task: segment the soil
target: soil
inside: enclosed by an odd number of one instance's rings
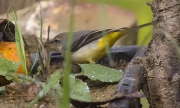
[[[20,84],[13,82],[12,83],[6,86],[5,85],[5,90],[1,91],[0,106],[4,106],[1,108],[26,108],[29,104],[29,103],[33,101],[33,100],[37,95],[39,91],[41,88],[38,84],[30,82],[25,82]],[[86,81],[89,86],[90,90],[90,94],[93,102],[103,101],[106,100],[111,97],[111,95],[115,92],[117,85],[117,83],[103,83],[99,81],[92,81],[85,78],[85,80],[84,80],[84,77],[82,80],[84,81]],[[35,105],[34,103],[33,108],[56,108],[56,107],[52,98],[47,96],[40,99]],[[124,70],[127,64],[127,62],[121,60],[120,65],[121,63],[121,67],[114,67],[116,68]],[[100,107],[104,107],[108,105],[109,104],[105,104]],[[71,107],[73,107],[72,105]]]

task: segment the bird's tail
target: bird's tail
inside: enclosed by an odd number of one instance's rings
[[[149,23],[144,24],[134,27],[130,28],[124,31],[131,32],[129,31],[139,30],[141,28],[152,25],[156,24],[158,21],[154,21]]]
[[[144,27],[156,24],[158,21],[154,21],[152,22],[140,25],[135,27],[129,28],[118,28],[110,30],[114,32],[115,31],[121,31],[122,34],[126,34],[133,31],[138,30]],[[110,32],[110,31],[109,30],[109,32]]]

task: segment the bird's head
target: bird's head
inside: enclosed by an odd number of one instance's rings
[[[62,46],[63,42],[63,41],[67,41],[63,39],[66,38],[67,38],[67,33],[61,33],[57,35],[48,43],[51,44],[56,44],[58,46]]]

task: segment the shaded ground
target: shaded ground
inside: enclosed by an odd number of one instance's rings
[[[2,92],[0,96],[1,97],[0,102],[0,106],[3,106],[3,108],[23,108],[27,107],[27,106],[34,98],[37,95],[40,88],[38,85],[30,82],[27,82],[22,84],[12,83],[6,87],[5,91]],[[113,94],[115,89],[116,89],[117,85],[117,83],[103,83],[99,81],[88,81],[88,84],[90,88],[90,92],[92,100],[93,101],[102,101],[108,99]],[[50,97],[46,96],[48,97],[43,97],[39,102],[34,105],[34,108],[55,108],[54,102],[52,99],[52,97]]]

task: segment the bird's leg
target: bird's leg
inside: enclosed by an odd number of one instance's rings
[[[90,59],[88,59],[89,63],[95,64],[96,62],[94,60]]]

